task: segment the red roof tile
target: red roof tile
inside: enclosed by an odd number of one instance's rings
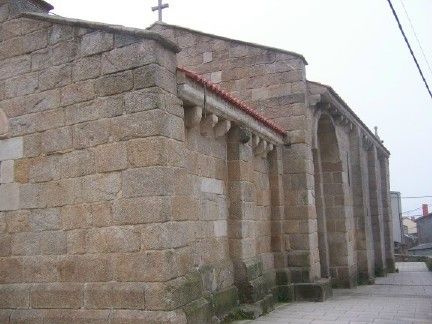
[[[236,98],[221,88],[217,85],[197,74],[191,71],[184,68],[178,68],[178,70],[182,72],[190,79],[202,85],[207,89],[230,103],[236,107],[252,117],[264,125],[281,135],[286,135],[286,132],[280,127],[260,114],[254,109],[249,106],[237,98]]]

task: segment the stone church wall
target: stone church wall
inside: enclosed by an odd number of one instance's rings
[[[155,31],[177,43],[181,49],[177,57],[180,66],[187,67],[215,83],[250,105],[286,130],[292,145],[283,149],[284,177],[285,194],[284,201],[286,217],[284,217],[283,252],[290,254],[280,266],[285,267],[288,261],[293,280],[299,282],[308,282],[320,277],[317,239],[316,213],[312,197],[313,183],[313,168],[311,150],[311,116],[307,109],[306,82],[305,68],[306,62],[303,57],[297,54],[245,43],[193,31],[179,27],[156,23],[148,29]],[[303,228],[300,234],[298,228]]]
[[[306,81],[304,58],[297,54],[194,32],[174,26],[156,24],[151,28],[176,42],[181,49],[158,34],[43,15],[15,16],[9,1],[0,1],[0,322],[31,322],[40,319],[55,322],[100,322],[197,323],[221,319],[242,304],[247,304],[240,311],[254,317],[273,308],[275,300],[286,301],[303,298],[321,300],[328,296],[329,280],[322,280],[321,240],[317,225],[324,211],[329,213],[326,224],[334,234],[328,241],[335,249],[330,255],[335,285],[352,286],[358,271],[370,279],[371,270],[386,273],[393,261],[388,213],[388,158],[379,149],[368,146],[342,126],[327,111],[327,130],[318,137],[318,119]],[[289,142],[280,134],[274,147],[248,129],[249,125],[237,125],[222,114],[219,121],[230,123],[227,132],[217,136],[202,119],[193,128],[187,125],[185,114],[191,106],[178,90],[187,81],[177,66],[184,66],[208,78],[282,126],[287,131]],[[33,8],[38,0],[15,0],[20,3],[14,10]],[[322,154],[333,150],[336,142],[338,155],[335,160],[324,160]],[[213,101],[231,108],[220,93],[211,93]],[[190,90],[206,92],[210,90],[188,79]],[[266,126],[259,124],[258,133]]]
[[[190,225],[194,230],[193,252],[194,266],[200,269],[204,284],[203,290],[209,293],[214,293],[232,287],[234,282],[232,264],[230,260],[227,231],[229,199],[227,189],[228,172],[227,163],[226,137],[216,139],[212,136],[203,136],[200,132],[200,128],[186,129],[186,148],[185,161],[188,172],[191,176],[194,186],[192,200],[186,202],[182,209],[193,215],[190,219],[195,223]]]

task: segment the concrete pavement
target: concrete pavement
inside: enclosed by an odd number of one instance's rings
[[[242,321],[242,323],[256,324],[273,323],[378,323],[384,324],[411,323],[425,323],[432,324],[432,272],[428,271],[424,263],[418,262],[396,263],[400,273],[389,274],[386,278],[377,278],[375,285],[363,286],[353,289],[333,289],[334,296],[325,302],[314,303],[310,302],[298,302],[280,305],[272,312],[253,321]]]

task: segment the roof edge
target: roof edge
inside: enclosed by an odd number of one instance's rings
[[[166,23],[157,21],[145,29],[150,30],[153,26],[158,25],[169,27],[176,29],[178,29],[192,33],[198,34],[204,36],[211,37],[222,40],[235,42],[244,45],[265,49],[295,56],[299,58],[303,61],[306,66],[308,63],[303,55],[298,53],[278,48],[255,43],[251,42],[244,41],[223,36],[217,35],[196,30],[181,26]]]
[[[386,148],[380,140],[376,138],[375,134],[368,128],[360,118],[349,106],[341,97],[331,86],[314,81],[307,80],[307,82],[316,85],[323,87],[343,106],[356,120],[369,134],[380,146],[388,155],[390,155],[390,151]]]
[[[163,46],[168,49],[176,53],[180,52],[179,46],[170,40],[158,33],[142,29],[127,27],[120,25],[111,25],[106,23],[96,22],[71,18],[68,18],[56,15],[40,13],[28,12],[24,12],[17,16],[20,17],[41,20],[59,24],[67,25],[71,25],[94,29],[101,30],[114,33],[126,34],[146,39],[150,39],[159,42]]]
[[[228,102],[254,119],[266,127],[283,137],[287,137],[287,132],[272,121],[268,119],[259,113],[254,109],[250,107],[242,101],[235,97],[212,82],[193,72],[187,69],[182,67],[178,67],[177,70],[185,74],[186,77],[199,84],[205,88],[209,90],[221,98]]]

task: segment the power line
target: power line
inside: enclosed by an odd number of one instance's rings
[[[428,195],[424,196],[413,196],[401,197],[401,199],[413,199],[428,198],[432,198],[432,195]]]
[[[402,212],[402,214],[408,213],[422,209],[422,207],[420,207],[415,209],[414,209]]]
[[[418,62],[412,49],[406,36],[398,17],[394,8],[391,2],[391,0],[387,0],[391,9],[392,12],[397,22],[399,29],[401,32],[407,46],[412,56],[420,74],[429,94],[432,99],[432,93],[426,80]]]
[[[413,33],[416,39],[420,49],[422,53],[422,55],[428,67],[429,71],[431,74],[432,76],[432,69],[422,47],[419,39],[416,33],[409,15],[403,2],[403,0],[400,0],[400,2],[406,15],[410,25]]]

